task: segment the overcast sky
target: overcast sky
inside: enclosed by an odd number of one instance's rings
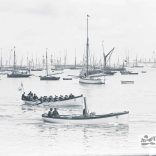
[[[0,48],[2,48],[2,55],[9,58],[10,49],[14,46],[16,47],[16,51],[18,58],[27,56],[31,57],[42,56],[46,48],[48,48],[48,55],[55,53],[55,56],[63,56],[66,51],[67,53],[67,61],[74,63],[75,48],[78,59],[82,59],[82,56],[85,50],[86,40],[86,15],[90,14],[89,23],[89,35],[90,51],[93,56],[94,53],[97,57],[102,56],[102,48],[101,44],[103,40],[106,53],[114,47],[115,47],[114,55],[122,57],[129,53],[130,56],[135,57],[149,57],[156,48],[156,0],[0,0]]]

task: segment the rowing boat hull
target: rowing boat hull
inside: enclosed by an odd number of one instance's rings
[[[72,78],[63,78],[63,80],[72,80]]]
[[[84,125],[88,125],[103,124],[121,123],[123,124],[127,123],[128,120],[128,116],[129,112],[127,111],[123,111],[125,112],[113,113],[102,115],[97,115],[89,117],[75,117],[69,116],[71,117],[66,117],[50,118],[43,115],[42,116],[43,121],[46,122],[61,124],[65,124],[69,125],[71,124],[80,125],[80,124]]]
[[[38,105],[53,106],[53,107],[56,106],[71,106],[82,105],[83,101],[83,96],[79,96],[73,99],[66,100],[62,101],[58,101],[52,102],[53,101],[49,102],[45,102],[41,103],[39,100],[35,101],[24,101],[26,105],[32,105],[30,106],[35,105],[33,106]]]
[[[134,84],[134,81],[121,81],[121,84]]]

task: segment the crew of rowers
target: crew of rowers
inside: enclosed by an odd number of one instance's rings
[[[69,95],[62,96],[61,94],[59,97],[55,95],[55,97],[51,96],[47,97],[48,96],[43,96],[42,98],[42,95],[39,99],[38,97],[34,92],[34,95],[31,91],[27,94],[29,95],[25,95],[25,91],[22,95],[22,100],[30,101],[34,101],[38,100],[42,102],[40,103],[45,102],[50,102],[61,101],[65,100],[72,99],[75,97],[72,93],[68,96]]]

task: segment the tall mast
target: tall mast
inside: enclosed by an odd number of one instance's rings
[[[11,56],[12,50],[11,48],[9,59],[9,68],[10,66]]]
[[[51,68],[53,64],[53,55],[51,53]]]
[[[15,72],[16,64],[16,60],[15,49],[15,45],[14,48],[14,61],[13,68]]]
[[[104,41],[102,41],[103,54],[103,70],[105,70],[106,66],[106,58],[104,50]]]
[[[88,55],[89,47],[89,43],[88,30],[88,21],[89,15],[87,13],[87,37],[86,50],[86,64],[87,62],[86,67],[87,67],[86,76],[88,76],[88,59],[89,53]]]
[[[46,50],[46,73],[48,77],[48,66],[47,53],[47,47]]]
[[[45,64],[44,54],[42,57],[42,62],[43,68],[44,70]]]

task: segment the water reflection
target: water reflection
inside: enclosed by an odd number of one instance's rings
[[[87,151],[92,151],[92,149],[98,150],[102,150],[103,151],[104,149],[114,147],[112,146],[119,147],[124,146],[124,144],[127,144],[128,138],[129,129],[129,125],[127,124],[122,124],[112,125],[114,124],[108,125],[110,124],[104,125],[63,125],[47,123],[41,123],[35,125],[38,130],[39,135],[44,139],[48,139],[49,141],[49,146],[54,150],[58,152],[60,151],[56,148],[61,147],[62,154],[66,148],[67,148],[65,144],[67,143],[74,151],[82,151],[79,153],[87,153]]]

